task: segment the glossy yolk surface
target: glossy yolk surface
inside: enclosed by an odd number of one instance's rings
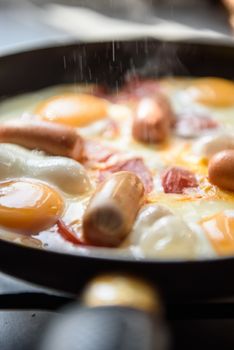
[[[16,180],[12,181],[0,182],[0,226],[22,233],[27,234],[37,233],[54,225],[61,214],[63,210],[63,201],[59,194],[53,189],[43,183],[26,180]]]
[[[191,85],[188,89],[189,93],[193,98],[195,100],[200,103],[213,107],[226,107],[230,106],[234,104],[234,83],[221,78],[207,77],[209,78],[202,78],[194,80]]]
[[[75,127],[80,127],[85,126],[91,123],[107,117],[108,111],[108,104],[105,100],[91,95],[85,94],[80,94],[70,93],[53,97],[41,103],[38,107],[35,112],[44,119],[48,121],[60,123]]]
[[[228,255],[234,253],[234,212],[226,210],[228,211],[221,212],[213,216],[202,221],[202,225],[208,238],[213,246],[216,252],[220,255]]]

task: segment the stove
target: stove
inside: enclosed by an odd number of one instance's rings
[[[63,305],[72,302],[71,297],[44,288],[38,287],[17,279],[8,276],[4,274],[0,274],[0,350],[36,350],[39,342],[47,326],[56,315],[57,319],[63,313],[59,310]],[[229,300],[210,302],[206,303],[180,304],[167,305],[167,320],[172,338],[172,350],[218,349],[229,350],[234,349],[234,302],[230,298]]]

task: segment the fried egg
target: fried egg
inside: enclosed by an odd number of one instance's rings
[[[200,78],[193,81],[189,85],[187,89],[187,93],[191,96],[191,99],[201,104],[213,107],[230,107],[234,105],[234,83],[230,81],[220,78],[209,77],[207,78]]]
[[[82,165],[76,161],[67,157],[49,156],[37,151],[30,151],[17,145],[11,144],[0,144],[0,180],[12,177],[24,177],[30,176],[30,177],[46,181],[54,186],[56,186],[61,190],[68,194],[75,195],[82,195],[91,190],[92,186],[87,173]]]
[[[54,189],[46,184],[38,181],[33,181],[30,179],[14,179],[16,180],[11,180],[0,182],[0,226],[4,228],[25,234],[34,234],[49,228],[55,224],[58,219],[62,214],[64,207],[62,196]]]
[[[47,121],[59,123],[64,124],[75,127],[81,127],[85,126],[102,119],[106,118],[108,114],[108,103],[104,99],[86,94],[69,93],[49,98],[49,99],[40,103],[35,110],[35,114],[40,116],[43,119]]]

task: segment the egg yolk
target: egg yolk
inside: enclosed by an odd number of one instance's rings
[[[85,94],[79,94],[71,93],[53,97],[41,103],[36,110],[36,114],[40,116],[44,119],[51,122],[55,122],[75,127],[82,127],[87,125],[91,123],[107,117],[108,111],[108,104],[105,100],[91,95]]]
[[[35,234],[50,227],[55,224],[58,218],[62,214],[63,208],[63,201],[59,194],[53,189],[43,183],[26,180],[12,180],[10,181],[5,181],[0,183],[0,226],[9,229],[11,229],[17,232],[25,234]]]
[[[193,81],[191,85],[188,89],[189,94],[191,95],[194,100],[202,104],[215,107],[226,107],[230,106],[234,104],[234,83],[225,79],[219,78],[207,77],[209,78],[200,78]]]
[[[203,220],[201,224],[204,229],[207,236],[215,250],[221,256],[225,255],[229,255],[234,253],[234,212],[227,210],[228,211],[221,212],[209,218]]]

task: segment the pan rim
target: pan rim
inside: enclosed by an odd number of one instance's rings
[[[88,259],[108,262],[112,261],[133,264],[139,263],[145,265],[157,265],[183,267],[188,265],[193,266],[214,264],[222,264],[228,262],[234,262],[234,256],[230,255],[222,257],[215,256],[209,258],[183,259],[179,258],[165,259],[141,258],[134,258],[131,256],[120,256],[117,254],[112,255],[108,253],[101,256],[102,252],[98,253],[94,252],[82,254],[78,252],[67,252],[30,246],[4,239],[0,237],[0,244],[3,244],[14,247],[18,249],[30,252],[39,252],[42,254],[59,257],[78,259]],[[219,47],[229,49],[234,51],[234,40],[218,40],[214,38],[202,38],[198,37],[190,38],[183,38],[179,40],[164,40],[148,36],[147,37],[143,36],[135,39],[120,40],[108,41],[104,40],[99,42],[94,41],[86,42],[75,41],[73,40],[60,43],[55,43],[37,47],[33,47],[32,49],[28,48],[21,50],[17,48],[16,51],[0,54],[0,64],[4,60],[27,54],[39,53],[45,51],[52,51],[58,49],[86,47],[105,45],[114,45],[142,43],[144,41],[149,44],[155,45],[162,44],[175,45],[181,47],[192,46],[196,45],[197,47],[206,48],[207,46],[215,48]]]
[[[111,40],[90,41],[86,42],[72,39],[65,41],[61,41],[61,43],[55,43],[43,45],[33,46],[32,48],[28,47],[24,47],[23,50],[18,47],[7,50],[2,53],[0,51],[0,60],[31,53],[41,52],[49,50],[87,46],[87,47],[97,45],[97,46],[104,45],[115,45],[140,43],[155,44],[155,45],[160,44],[176,45],[181,46],[194,45],[204,47],[220,47],[230,48],[234,49],[234,39],[215,38],[201,37],[197,36],[192,38],[168,39],[163,40],[163,39],[150,36],[137,36],[136,38],[123,40],[124,39],[109,41]]]

